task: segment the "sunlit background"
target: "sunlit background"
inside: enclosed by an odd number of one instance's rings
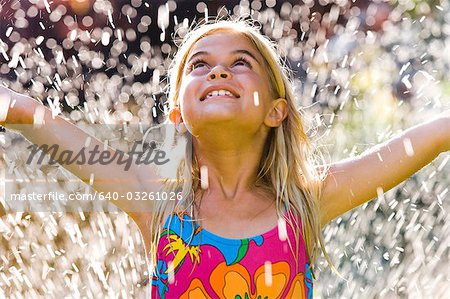
[[[180,40],[195,22],[220,16],[250,16],[261,24],[263,33],[275,41],[293,72],[299,107],[304,109],[308,132],[318,149],[324,153],[329,162],[356,155],[408,127],[428,119],[450,107],[450,10],[448,1],[362,1],[330,0],[310,1],[201,1],[13,0],[0,0],[0,83],[14,90],[31,96],[54,108],[61,104],[63,114],[79,125],[98,123],[159,123],[164,119],[166,72],[176,48],[174,41]],[[321,259],[314,289],[315,298],[450,298],[450,220],[447,212],[450,207],[448,191],[450,179],[449,154],[443,154],[420,172],[393,190],[336,220],[324,229],[327,248],[338,270],[345,279],[339,278]],[[143,247],[136,225],[123,213],[16,213],[0,219],[0,298],[62,298],[144,298],[146,269]],[[32,167],[25,164],[27,143],[19,136],[8,132],[0,136],[3,153],[2,171],[19,176],[38,174],[56,178],[64,191],[85,190],[82,182],[73,182],[70,175],[55,166]]]

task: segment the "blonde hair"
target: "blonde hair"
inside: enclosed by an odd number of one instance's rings
[[[172,110],[178,106],[178,97],[186,61],[192,47],[202,38],[220,31],[228,30],[240,33],[250,40],[254,46],[261,54],[265,61],[269,75],[272,91],[274,98],[286,98],[288,105],[288,114],[281,126],[272,129],[265,144],[264,153],[261,161],[256,184],[260,188],[271,191],[275,194],[276,208],[278,217],[285,219],[295,232],[296,252],[295,257],[298,258],[299,240],[298,232],[302,231],[311,268],[319,255],[319,246],[332,267],[324,246],[318,205],[322,189],[323,174],[327,171],[318,172],[313,166],[314,157],[308,136],[305,131],[301,115],[297,108],[289,71],[278,54],[275,46],[268,38],[264,37],[254,25],[244,21],[222,20],[201,25],[188,33],[181,44],[169,70],[169,98]],[[181,164],[178,170],[178,177],[174,187],[183,190],[184,199],[180,201],[171,209],[178,211],[193,211],[195,206],[193,193],[199,191],[199,169],[194,156],[191,164],[188,159]],[[168,202],[158,201],[152,222],[152,245],[151,250],[156,254],[164,212],[170,207]],[[284,216],[283,207],[285,207],[295,215],[293,222]],[[156,256],[153,254],[153,262],[156,263]],[[301,223],[296,221],[300,217]]]

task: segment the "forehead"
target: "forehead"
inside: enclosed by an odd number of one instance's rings
[[[228,52],[233,52],[237,50],[246,50],[253,54],[258,61],[262,62],[264,59],[249,38],[242,33],[234,31],[224,29],[209,34],[203,37],[196,42],[193,46],[189,52],[188,57],[189,57],[198,52],[204,51],[213,54],[225,54]]]

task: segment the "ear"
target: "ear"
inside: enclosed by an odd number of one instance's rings
[[[287,116],[288,112],[288,104],[285,98],[279,98],[271,102],[271,106],[270,109],[267,114],[264,122],[267,126],[272,127],[279,127],[283,121]]]
[[[169,111],[169,119],[172,123],[177,125],[183,122],[182,116],[181,113],[180,109],[178,106],[173,108]]]

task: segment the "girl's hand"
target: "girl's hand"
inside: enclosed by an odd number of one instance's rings
[[[12,91],[7,88],[0,85],[0,125],[8,127],[8,125],[25,124],[33,124],[33,114],[36,109],[40,104],[35,100],[30,97],[23,95],[17,93]]]
[[[4,125],[6,124],[7,116],[8,116],[11,103],[11,98],[10,94],[7,89],[2,86],[0,86],[0,125]]]
[[[450,109],[445,111],[438,115],[436,122],[438,123],[439,133],[440,131],[441,148],[441,152],[445,152],[450,151]]]

